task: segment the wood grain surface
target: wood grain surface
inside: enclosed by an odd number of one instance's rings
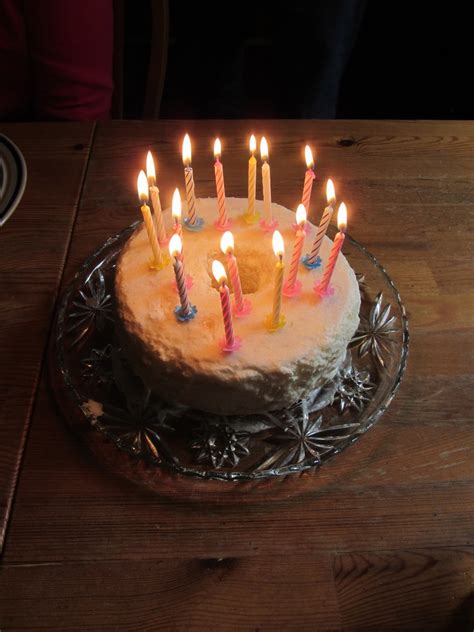
[[[9,512],[37,385],[39,372],[49,331],[51,317],[68,247],[93,132],[93,125],[67,124],[5,124],[0,127],[19,147],[26,159],[28,176],[25,194],[14,214],[0,231],[0,510],[0,551],[2,546]]]
[[[378,425],[356,444],[306,480],[302,497],[274,502],[263,495],[256,504],[214,505],[159,497],[103,470],[64,426],[44,375],[39,391],[4,552],[0,594],[0,625],[1,629],[106,630],[472,630],[474,492],[472,411],[473,407],[473,274],[474,122],[311,121],[182,121],[178,122],[115,122],[98,125],[63,279],[68,281],[84,258],[112,234],[139,217],[135,188],[137,170],[143,167],[146,150],[151,147],[158,155],[158,177],[164,204],[169,204],[174,187],[183,185],[180,145],[185,130],[191,133],[198,196],[214,195],[212,145],[216,133],[222,138],[227,195],[245,196],[248,133],[265,134],[269,140],[274,200],[295,209],[301,191],[304,168],[302,150],[307,141],[317,149],[315,199],[323,200],[325,178],[333,176],[339,196],[349,205],[349,231],[384,263],[398,286],[409,313],[411,342],[408,370],[399,393]]]

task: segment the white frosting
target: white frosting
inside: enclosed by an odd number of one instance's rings
[[[213,258],[226,259],[220,250],[221,233],[213,227],[217,212],[216,199],[199,199],[196,205],[206,223],[200,232],[183,231],[183,247],[186,271],[194,280],[188,296],[199,311],[193,321],[178,323],[173,312],[179,301],[173,282],[173,268],[170,264],[160,272],[149,270],[148,263],[151,253],[145,229],[141,227],[127,242],[117,266],[116,279],[117,308],[121,325],[119,333],[126,353],[136,371],[147,384],[164,398],[210,412],[243,414],[285,407],[303,397],[334,375],[359,321],[360,294],[355,274],[344,256],[340,253],[331,282],[336,291],[332,297],[320,299],[313,290],[314,281],[321,278],[322,268],[310,272],[300,264],[297,277],[303,284],[301,295],[296,298],[283,298],[282,311],[286,318],[286,326],[272,334],[267,330],[263,322],[272,309],[276,260],[272,248],[272,233],[263,233],[258,224],[248,225],[242,219],[247,199],[227,198],[227,210],[231,221],[244,295],[252,302],[252,312],[246,317],[234,319],[234,333],[242,339],[242,347],[234,353],[224,354],[218,344],[224,334],[219,292],[210,272]],[[295,237],[294,213],[277,204],[272,204],[273,216],[285,241],[285,280],[287,276]],[[320,253],[324,263],[333,241],[325,237]],[[315,233],[315,227],[306,238],[303,253],[309,252]],[[163,213],[168,228],[172,223],[169,209]],[[256,208],[261,211],[263,204],[257,200]]]

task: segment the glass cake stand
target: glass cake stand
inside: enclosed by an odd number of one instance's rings
[[[62,298],[56,321],[50,363],[51,375],[58,402],[68,423],[76,430],[101,462],[123,476],[160,493],[194,500],[255,499],[266,497],[276,482],[287,481],[277,487],[286,495],[307,488],[309,474],[355,441],[375,424],[391,402],[400,384],[406,365],[409,338],[406,313],[396,286],[380,263],[364,247],[347,235],[343,251],[356,272],[361,294],[360,326],[348,348],[345,360],[334,379],[306,399],[285,410],[270,410],[263,414],[244,416],[218,416],[189,409],[172,402],[165,402],[147,388],[132,371],[121,351],[115,335],[114,286],[115,264],[123,245],[137,227],[137,222],[109,240],[83,264]]]

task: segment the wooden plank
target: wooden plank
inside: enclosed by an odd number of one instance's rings
[[[38,380],[39,371],[48,334],[53,306],[55,301],[76,212],[79,193],[89,154],[93,128],[92,124],[65,123],[61,124],[5,124],[1,130],[16,143],[24,154],[28,171],[28,181],[25,194],[15,213],[0,231],[0,286],[2,290],[0,297],[0,435],[0,550],[2,546]]]
[[[36,621],[47,630],[96,630],[101,632],[109,630],[164,630],[199,632],[203,630],[236,631],[259,630],[329,631],[340,630],[338,609],[334,587],[332,564],[329,556],[304,556],[296,554],[290,559],[282,555],[254,558],[244,558],[143,561],[124,564],[110,562],[86,564],[6,565],[0,580],[0,623],[2,630],[33,629]]]
[[[423,549],[408,551],[391,551],[376,553],[358,552],[334,556],[335,582],[342,622],[342,628],[346,631],[387,630],[471,630],[474,623],[474,604],[472,590],[474,579],[474,557],[472,549]]]

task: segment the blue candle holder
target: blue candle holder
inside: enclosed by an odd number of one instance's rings
[[[183,223],[186,230],[193,232],[198,232],[202,229],[204,225],[204,221],[202,217],[198,217],[193,225],[189,220],[189,218],[185,218]]]
[[[301,258],[301,263],[309,270],[313,270],[318,268],[321,266],[322,262],[321,257],[317,256],[314,263],[310,263],[309,260],[310,256],[311,255],[307,254]]]
[[[178,322],[186,322],[192,320],[195,316],[197,312],[197,310],[196,306],[191,305],[191,309],[186,315],[182,310],[182,309],[181,305],[179,305],[174,309],[174,313],[176,318]]]

